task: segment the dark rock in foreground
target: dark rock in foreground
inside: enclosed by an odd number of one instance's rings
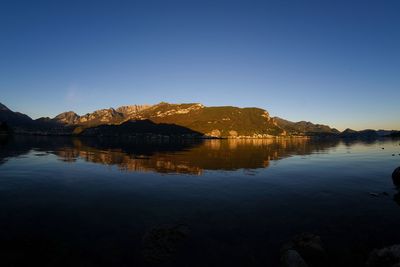
[[[325,267],[330,266],[327,254],[325,250],[322,245],[320,237],[311,233],[303,233],[296,236],[289,242],[284,245],[282,249],[282,253],[281,260],[282,266],[294,266],[298,267],[303,266],[318,267],[323,266]]]
[[[392,245],[394,246],[386,247],[381,249],[377,249],[371,252],[366,264],[367,267],[399,267],[400,265],[400,245]]]
[[[187,238],[188,236],[188,230],[186,226],[180,225],[175,225],[173,226],[169,226],[153,228],[144,235],[143,240],[143,256],[145,261],[150,263],[157,264],[161,264],[171,262],[175,259],[179,251],[179,249]]]
[[[395,169],[392,174],[393,183],[397,186],[400,186],[400,167],[399,167]]]
[[[308,267],[307,263],[304,260],[296,250],[290,249],[285,251],[284,251],[281,257],[282,267]]]

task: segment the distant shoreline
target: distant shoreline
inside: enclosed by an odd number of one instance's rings
[[[208,140],[267,140],[302,139],[331,139],[354,140],[361,139],[365,140],[367,139],[372,140],[392,138],[400,138],[400,136],[395,135],[379,136],[365,136],[359,135],[351,136],[329,135],[301,135],[279,136],[257,137],[252,136],[232,137],[223,137],[201,136],[170,135],[147,134],[127,135],[86,135],[67,133],[51,133],[29,132],[16,132],[12,133],[0,133],[0,137],[25,136],[52,137],[65,137],[78,138],[93,139],[98,138],[132,140],[134,139],[139,140]]]

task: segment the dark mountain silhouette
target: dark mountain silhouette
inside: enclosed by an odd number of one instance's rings
[[[376,138],[380,137],[380,136],[377,131],[369,129],[364,130],[360,131],[356,131],[351,129],[347,129],[341,133],[340,134],[341,137],[348,138]]]
[[[0,122],[0,135],[7,135],[12,133],[12,131],[10,127],[8,126],[7,122]]]
[[[46,134],[55,135],[60,135],[71,134],[73,130],[73,127],[67,126],[59,123],[49,118],[41,118],[34,120],[28,116],[24,114],[17,112],[12,111],[4,105],[0,103],[0,123],[6,123],[10,129],[15,133],[22,134],[39,134],[48,135]]]
[[[274,117],[274,118],[277,123],[277,125],[284,129],[290,135],[322,135],[320,134],[329,135],[335,135],[341,133],[337,129],[329,127],[330,126],[318,124],[314,124],[310,122],[305,121],[295,122],[288,121],[278,117]]]
[[[0,103],[0,122],[5,123],[11,127],[14,128],[30,128],[34,125],[34,121],[28,116],[24,114],[18,112],[14,112],[12,111],[4,105]]]
[[[119,125],[103,125],[95,127],[88,128],[82,131],[79,135],[86,136],[96,136],[100,137],[105,136],[111,137],[112,136],[131,136],[142,137],[158,135],[163,136],[188,137],[200,137],[204,134],[194,131],[188,128],[173,124],[160,123],[158,124],[153,122],[149,120],[139,120],[135,121],[131,120],[123,123]]]

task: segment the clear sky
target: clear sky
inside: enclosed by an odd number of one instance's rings
[[[256,106],[267,109],[272,115],[295,121],[304,120],[327,124],[342,129],[349,127],[354,129],[373,128],[400,129],[400,1],[369,0],[351,1],[327,0],[305,1],[198,0],[88,1],[36,1],[0,0],[0,102],[12,109],[34,117],[53,116],[64,111],[72,110],[82,114],[98,109],[133,104],[168,102],[200,102],[206,105]]]

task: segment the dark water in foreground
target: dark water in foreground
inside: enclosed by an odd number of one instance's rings
[[[16,137],[12,139],[0,139],[0,266],[106,266],[279,266],[279,248],[295,235],[304,232],[311,232],[319,235],[335,266],[362,266],[369,252],[374,248],[400,243],[400,196],[391,179],[391,172],[400,165],[400,141],[390,139],[365,142],[359,141],[345,142],[337,140],[311,140],[297,139],[276,141],[270,140],[211,140],[200,142],[143,143],[86,139]]]

